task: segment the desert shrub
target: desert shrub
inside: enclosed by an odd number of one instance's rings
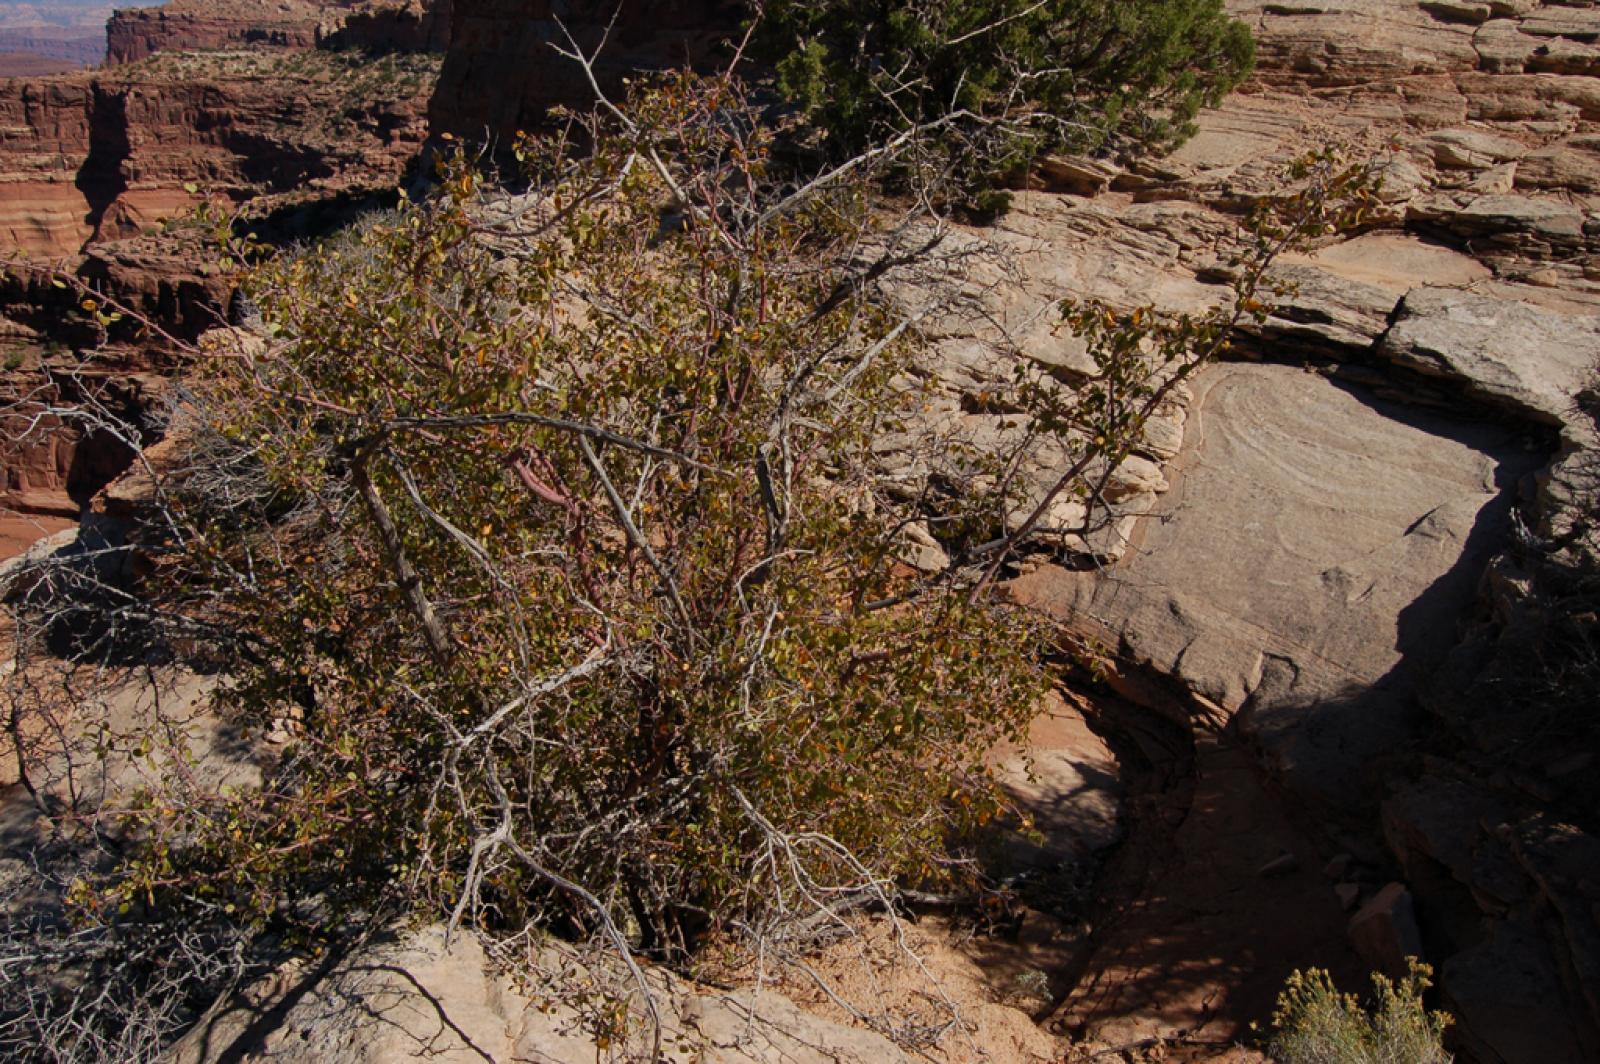
[[[439,193],[256,269],[247,283],[260,325],[204,351],[153,484],[137,619],[152,642],[227,674],[218,705],[246,739],[272,738],[263,785],[219,794],[177,772],[118,832],[129,862],[71,892],[77,918],[108,942],[126,922],[206,929],[207,939],[289,948],[399,916],[464,923],[499,937],[507,954],[550,933],[686,966],[753,947],[768,962],[793,957],[865,906],[894,908],[899,885],[955,894],[983,887],[968,842],[1006,806],[984,762],[995,741],[1023,730],[1038,695],[1037,629],[986,591],[1031,544],[1054,498],[1072,496],[1092,514],[1113,466],[1136,446],[1148,417],[1179,382],[1222,351],[1241,321],[1266,314],[1263,274],[1275,255],[1345,223],[1365,185],[1326,155],[1295,168],[1281,210],[1263,209],[1232,262],[1233,292],[1214,313],[1172,317],[1087,303],[1062,308],[1101,369],[1097,384],[1070,392],[1024,375],[1012,398],[1068,456],[1058,480],[1015,526],[1015,456],[967,456],[994,494],[969,501],[886,484],[869,445],[907,429],[901,414],[922,405],[915,320],[882,291],[906,262],[948,278],[964,263],[940,262],[938,222],[894,216],[870,191],[871,162],[796,193],[768,177],[773,128],[733,82],[681,78],[644,90],[583,132],[581,158],[560,141],[521,144],[531,186],[511,197],[458,160],[441,172]],[[900,563],[903,530],[938,520],[949,566],[918,576]],[[168,987],[158,971],[115,999],[138,1002],[153,978],[159,1007],[212,985]],[[72,1019],[107,1031],[124,1022],[120,1007]],[[220,260],[232,269],[252,255],[248,240]]]
[[[1245,24],[1228,16],[1220,0],[1043,0],[962,0],[957,3],[769,0],[757,24],[759,45],[776,64],[780,86],[826,132],[831,151],[847,155],[902,134],[915,126],[967,116],[938,132],[939,156],[975,194],[1040,151],[1068,148],[1079,151],[1144,150],[1169,146],[1191,134],[1198,109],[1217,104],[1252,68],[1255,47]]]
[[[177,534],[161,564],[170,584],[234,636],[228,713],[252,732],[288,735],[280,761],[261,790],[162,804],[142,830],[153,843],[116,890],[178,906],[194,896],[264,922],[284,918],[310,897],[318,924],[385,903],[506,933],[542,928],[677,962],[712,942],[771,940],[804,920],[818,927],[857,905],[885,904],[896,881],[947,891],[976,882],[962,841],[1003,806],[983,753],[1024,726],[1039,688],[1031,623],[986,599],[935,585],[902,599],[896,541],[902,513],[869,475],[867,440],[893,426],[907,344],[853,262],[872,232],[859,188],[769,216],[740,191],[757,188],[769,137],[731,85],[678,81],[634,100],[621,127],[596,127],[593,152],[573,164],[555,146],[525,145],[538,185],[514,210],[500,206],[467,165],[448,169],[440,197],[263,268],[250,283],[271,340],[265,352],[241,351],[199,385],[188,470],[171,484]],[[647,130],[677,153],[657,166],[638,147]]]
[[[1451,1058],[1440,1041],[1451,1020],[1447,1014],[1426,1009],[1422,994],[1431,984],[1432,968],[1410,957],[1408,974],[1396,983],[1378,973],[1373,976],[1375,991],[1372,1007],[1364,1009],[1354,995],[1338,991],[1327,972],[1319,969],[1293,972],[1279,997],[1272,1021],[1275,1032],[1268,1049],[1280,1064],[1448,1064]]]

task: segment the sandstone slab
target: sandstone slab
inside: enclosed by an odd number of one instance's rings
[[[1509,506],[1507,490],[1534,461],[1508,429],[1417,413],[1298,369],[1275,365],[1224,365],[1200,377],[1174,484],[1136,534],[1134,552],[1103,575],[1043,569],[1017,582],[1017,596],[1120,647],[1126,660],[1161,675],[1226,715],[1239,714],[1272,763],[1295,788],[1352,811],[1371,801],[1369,776],[1383,751],[1395,749],[1412,731],[1405,674],[1435,660],[1451,645],[1453,617],[1471,602],[1476,579]],[[1192,712],[1182,698],[1173,712]]]
[[[1573,398],[1588,382],[1600,357],[1600,316],[1556,316],[1525,303],[1452,289],[1424,287],[1409,293],[1399,307],[1396,322],[1378,347],[1378,355],[1410,370],[1456,382],[1471,395],[1521,416],[1556,425],[1564,424],[1574,416]]]

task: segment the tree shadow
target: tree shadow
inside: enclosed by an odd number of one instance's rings
[[[1384,417],[1474,449],[1494,462],[1489,499],[1478,509],[1448,568],[1396,613],[1394,633],[1398,660],[1385,674],[1366,685],[1342,682],[1330,688],[1322,678],[1307,677],[1290,658],[1267,651],[1262,679],[1234,719],[1240,732],[1259,748],[1279,784],[1314,809],[1320,818],[1358,830],[1371,825],[1386,779],[1415,758],[1427,719],[1419,695],[1459,642],[1479,603],[1479,592],[1491,560],[1510,542],[1516,508],[1531,475],[1549,463],[1552,441],[1520,427],[1486,420],[1470,420],[1377,397],[1362,387],[1335,381],[1334,385]],[[1404,534],[1448,541],[1457,538],[1435,510],[1419,516]]]

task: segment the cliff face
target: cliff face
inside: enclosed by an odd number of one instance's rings
[[[107,26],[107,62],[112,66],[136,62],[160,51],[217,50],[257,45],[304,50],[315,47],[320,23],[331,4],[322,5],[294,0],[254,3],[206,3],[199,0],[178,0],[158,8],[117,10]]]
[[[44,80],[0,80],[0,227],[0,241],[6,248],[53,256],[75,252],[93,231],[86,222],[88,202],[76,185],[78,172],[88,157],[93,95],[90,80],[75,75]]]
[[[477,139],[487,136],[503,142],[520,130],[538,127],[550,106],[586,107],[595,101],[581,66],[557,54],[556,47],[570,50],[562,23],[586,54],[592,54],[604,38],[606,44],[596,64],[596,75],[607,93],[618,89],[623,76],[706,61],[738,27],[743,5],[715,0],[625,0],[621,5],[605,0],[455,0],[452,41],[429,112],[430,131]]]
[[[122,63],[103,71],[0,81],[0,252],[50,258],[177,336],[191,338],[218,323],[228,292],[207,266],[199,231],[180,219],[205,200],[228,209],[249,203],[264,231],[311,227],[377,191],[392,189],[426,135],[425,111],[441,60],[431,52],[448,30],[448,6],[388,0],[345,7],[294,3],[267,8],[189,3],[162,10],[121,12],[111,25]],[[164,353],[147,345],[128,348],[119,365],[87,367],[71,350],[91,340],[72,293],[13,277],[0,279],[0,340],[4,340],[0,392],[79,400],[86,381],[134,410],[149,404],[169,366]],[[70,514],[127,459],[116,447],[63,426],[21,439],[22,428],[5,424],[0,443],[0,509]],[[209,42],[254,45],[225,51],[165,51]]]
[[[451,0],[236,0],[172,0],[160,8],[118,10],[113,15],[107,27],[107,62],[112,66],[135,62],[159,52],[228,50],[246,48],[306,51],[321,47],[370,49],[376,51],[442,51],[449,45]]]
[[[433,83],[435,61],[428,56],[396,55],[372,61],[328,53],[225,53],[208,55],[164,55],[104,74],[0,83],[0,243],[34,255],[59,256],[77,253],[85,243],[131,237],[199,202],[202,194],[237,202],[275,193],[324,194],[392,182],[425,136],[424,102]]]
[[[356,47],[376,51],[445,52],[451,44],[453,0],[368,0],[344,15],[343,25],[331,33],[326,32],[321,43],[333,48]]]

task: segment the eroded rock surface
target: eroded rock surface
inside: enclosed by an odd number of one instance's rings
[[[1372,760],[1412,731],[1400,666],[1426,667],[1453,644],[1453,620],[1473,599],[1476,578],[1509,518],[1509,490],[1537,462],[1511,429],[1444,419],[1388,403],[1300,368],[1275,365],[1226,365],[1205,374],[1197,385],[1176,484],[1141,527],[1134,550],[1123,564],[1102,574],[1043,570],[1021,580],[1019,593],[1072,624],[1091,624],[1132,663],[1173,679],[1185,691],[1202,697],[1225,719],[1240,712],[1286,778],[1337,807],[1359,807],[1372,784]]]
[[[180,1042],[170,1056],[172,1064],[281,1061],[326,1064],[376,1064],[420,1060],[440,1063],[533,1060],[555,1064],[589,1064],[622,1045],[598,1046],[591,1021],[570,991],[586,984],[586,967],[554,946],[544,950],[534,964],[551,983],[518,986],[494,969],[479,942],[463,933],[448,941],[442,928],[433,927],[372,945],[319,967],[292,965],[249,991]],[[969,1028],[957,1032],[930,1056],[914,1054],[861,1024],[827,1018],[768,989],[717,991],[653,971],[648,978],[661,1020],[663,1061],[704,1064],[875,1064],[915,1060],[991,1060],[1008,1064],[1056,1060],[1061,1048],[1014,1009],[981,1000],[964,1000],[957,1006]],[[885,994],[897,995],[884,953],[876,1002],[845,991],[875,1012]],[[647,1052],[651,1040],[641,1004],[635,999],[641,1025],[629,1041],[631,1049]],[[947,1007],[933,998],[925,975],[909,972],[937,1013]],[[853,974],[863,986],[876,980],[864,967]]]

